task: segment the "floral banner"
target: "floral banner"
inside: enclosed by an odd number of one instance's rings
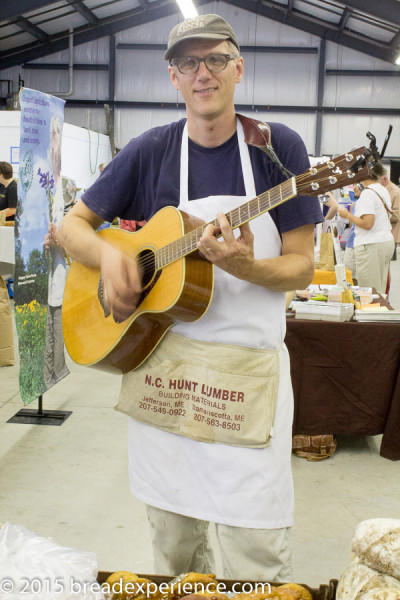
[[[19,340],[20,368],[20,393],[24,404],[29,404],[69,373],[65,360],[61,321],[61,309],[66,273],[66,259],[62,248],[57,245],[55,233],[64,213],[61,173],[61,148],[65,101],[31,89],[23,88],[20,93],[21,114],[18,193],[18,203],[15,226],[16,246],[16,257],[14,285],[16,326]]]

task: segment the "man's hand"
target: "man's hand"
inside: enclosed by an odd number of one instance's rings
[[[241,279],[246,279],[250,269],[254,261],[254,237],[251,231],[249,223],[246,223],[240,227],[240,234],[238,238],[235,238],[233,231],[226,216],[222,212],[217,214],[217,221],[219,226],[208,225],[198,243],[199,251],[211,262],[230,274]],[[218,240],[216,236],[222,233],[222,239]]]
[[[104,243],[101,248],[100,261],[101,276],[103,283],[105,305],[110,309],[115,322],[120,323],[126,320],[136,309],[141,293],[141,279],[136,261],[107,243]]]

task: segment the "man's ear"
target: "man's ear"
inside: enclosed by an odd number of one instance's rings
[[[243,68],[244,62],[242,57],[239,57],[236,62],[236,83],[239,83],[241,80],[243,76]]]
[[[168,67],[168,71],[170,76],[171,81],[176,90],[180,90],[180,88],[177,76],[173,66],[169,65]]]

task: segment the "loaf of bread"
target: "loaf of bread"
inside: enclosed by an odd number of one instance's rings
[[[359,561],[376,570],[385,574],[393,576],[400,580],[400,520],[396,519],[380,518],[366,520],[360,523],[357,527],[353,536],[351,547],[352,554],[359,559]]]
[[[336,600],[399,600],[400,596],[400,581],[391,576],[380,573],[371,568],[366,565],[355,560],[349,568],[344,571],[339,581],[336,596]]]

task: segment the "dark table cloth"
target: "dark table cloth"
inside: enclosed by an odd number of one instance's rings
[[[298,320],[293,317],[287,319],[287,332],[285,341],[290,353],[292,378],[295,403],[293,434],[308,434],[383,435],[380,451],[381,456],[393,460],[400,460],[400,323],[371,323]]]

